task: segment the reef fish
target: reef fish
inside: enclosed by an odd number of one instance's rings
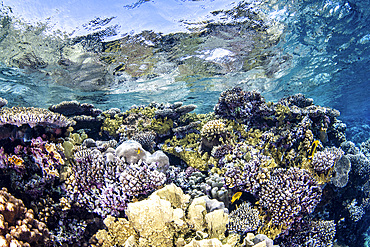
[[[232,196],[231,203],[233,203],[237,200],[239,200],[240,196],[241,198],[242,192],[237,192]]]

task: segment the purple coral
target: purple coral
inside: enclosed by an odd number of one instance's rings
[[[299,220],[304,216],[313,212],[314,209],[321,199],[322,190],[309,172],[303,169],[295,168],[291,168],[287,170],[282,168],[280,168],[273,171],[270,179],[264,181],[259,194],[259,201],[261,206],[267,210],[271,218],[271,223],[276,226],[285,226],[285,230],[289,230],[293,223]]]
[[[59,176],[58,170],[64,163],[64,161],[57,145],[45,141],[39,137],[35,139],[32,139],[30,144],[26,146],[19,145],[14,148],[14,153],[9,154],[5,153],[3,147],[0,148],[0,168],[5,170],[5,174],[12,176],[12,185],[35,198],[43,194],[46,186],[52,184]],[[42,176],[38,175],[42,173]]]
[[[166,175],[156,170],[156,165],[148,165],[144,163],[134,164],[126,164],[118,157],[108,161],[100,151],[96,150],[87,149],[75,153],[75,161],[72,166],[73,175],[67,181],[66,190],[68,197],[78,204],[100,215],[105,216],[110,214],[116,216],[126,208],[126,204],[134,197],[148,192],[155,189],[164,184],[166,179]]]
[[[271,115],[272,111],[266,106],[264,98],[258,93],[254,91],[252,92],[247,92],[238,87],[236,87],[230,90],[227,90],[221,93],[219,100],[214,109],[216,115],[227,119],[231,119],[242,122],[246,124],[252,123],[256,123],[263,117]]]
[[[340,159],[343,156],[344,152],[339,148],[334,147],[330,148],[326,148],[324,151],[320,151],[315,154],[312,160],[312,165],[314,170],[318,173],[323,174],[327,174],[334,166]]]

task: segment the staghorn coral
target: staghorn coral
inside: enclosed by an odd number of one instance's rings
[[[261,221],[258,210],[251,207],[250,203],[246,202],[243,202],[239,207],[230,213],[229,218],[229,222],[227,225],[227,229],[230,231],[235,232],[239,232],[244,233],[256,230],[261,224]]]
[[[33,210],[26,208],[21,200],[16,198],[9,193],[8,193],[6,188],[2,188],[0,191],[0,243],[4,246],[43,246],[49,243],[49,233],[47,228],[45,224],[40,222],[34,218]]]

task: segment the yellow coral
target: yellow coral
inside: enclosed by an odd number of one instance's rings
[[[169,133],[169,132],[173,127],[173,120],[171,119],[167,119],[167,117],[163,119],[160,118],[158,119],[153,118],[150,124],[150,125],[145,128],[145,130],[152,130],[161,135]]]
[[[125,243],[127,239],[131,236],[136,236],[136,233],[134,229],[131,225],[130,222],[123,218],[117,218],[117,219],[112,216],[106,216],[108,217],[104,219],[104,224],[106,225],[107,229],[108,230],[100,230],[94,235],[95,237],[101,245],[99,245],[103,247],[118,246],[124,246]]]
[[[115,115],[114,119],[111,118],[107,115],[102,125],[101,130],[110,133],[108,134],[115,137],[116,135],[117,137],[117,131],[122,124],[123,124],[124,118],[125,117],[121,116]]]

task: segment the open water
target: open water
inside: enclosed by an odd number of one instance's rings
[[[217,0],[189,1],[185,0],[161,1],[153,0],[121,3],[126,1],[106,1],[103,7],[98,1],[91,1],[87,7],[82,1],[20,1],[2,1],[0,17],[0,97],[8,99],[8,106],[21,106],[48,107],[66,100],[75,100],[85,103],[91,103],[103,110],[115,107],[127,110],[133,105],[146,105],[153,101],[173,103],[179,101],[189,104],[196,104],[198,114],[212,111],[222,91],[238,86],[247,91],[258,90],[268,101],[276,101],[285,96],[300,93],[314,99],[315,104],[338,109],[341,113],[341,118],[347,125],[347,138],[357,143],[365,142],[370,136],[370,25],[370,1],[351,0],[297,1],[293,0],[257,1],[221,1]]]

